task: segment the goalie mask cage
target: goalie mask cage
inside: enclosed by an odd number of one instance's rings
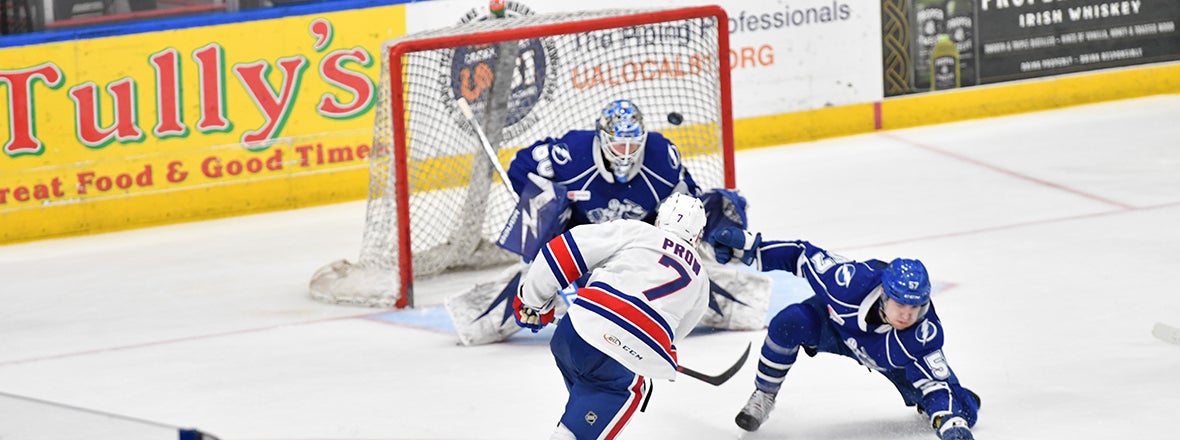
[[[582,11],[481,20],[396,38],[385,43],[370,165],[370,189],[360,255],[358,261],[338,260],[315,272],[310,283],[311,297],[325,302],[384,307],[413,307],[413,281],[454,269],[487,267],[521,261],[519,257],[499,248],[495,243],[517,202],[492,160],[505,170],[517,151],[545,137],[559,137],[572,128],[590,130],[605,104],[617,99],[630,99],[642,110],[647,130],[661,132],[679,147],[681,159],[701,188],[734,188],[732,116],[730,105],[728,22],[724,10],[716,5],[675,9]]]

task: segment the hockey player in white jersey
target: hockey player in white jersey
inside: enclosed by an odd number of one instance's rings
[[[588,279],[559,323],[549,344],[570,394],[561,421],[550,439],[614,439],[637,411],[651,389],[650,379],[675,379],[678,365],[675,342],[690,332],[704,314],[709,302],[709,281],[695,250],[705,224],[705,213],[699,198],[674,193],[659,206],[655,226],[635,219],[577,226],[547,242],[522,279],[514,306],[517,324],[536,331],[552,321],[558,292],[589,272]]]
[[[938,437],[943,440],[973,440],[971,429],[976,424],[980,402],[979,396],[962,386],[943,353],[943,334],[941,322],[930,299],[931,286],[925,266],[919,260],[898,258],[887,263],[879,260],[851,261],[804,241],[762,241],[761,235],[735,228],[722,228],[714,233],[714,242],[730,248],[729,252],[718,252],[719,260],[738,253],[764,271],[778,270],[790,272],[808,281],[816,295],[780,311],[770,321],[755,380],[755,390],[735,419],[739,427],[748,431],[757,430],[770,415],[780,388],[801,349],[813,357],[818,351],[846,356],[883,375],[898,389],[905,403],[928,417]]]

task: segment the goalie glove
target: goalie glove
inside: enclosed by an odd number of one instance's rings
[[[718,263],[725,264],[736,256],[743,264],[750,265],[755,258],[762,241],[761,233],[753,234],[746,230],[734,227],[723,227],[713,232],[712,239],[716,259]]]
[[[714,188],[704,193],[699,196],[704,206],[706,213],[706,225],[704,229],[704,239],[711,244],[715,244],[711,240],[713,232],[726,227],[747,228],[748,226],[746,209],[747,205],[745,198],[736,190],[731,190],[720,188]]]
[[[524,304],[523,299],[523,289],[520,289],[513,302],[514,314],[516,322],[520,327],[530,329],[534,334],[545,326],[553,321],[555,313],[554,310],[554,302],[552,297],[544,306],[537,308]]]
[[[941,440],[974,440],[968,424],[962,417],[954,416],[937,416],[933,422],[933,426]]]

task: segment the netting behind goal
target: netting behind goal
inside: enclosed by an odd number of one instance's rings
[[[371,159],[370,189],[362,247],[358,262],[339,260],[320,269],[311,279],[311,295],[322,301],[383,307],[412,305],[412,281],[450,270],[519,262],[519,258],[494,244],[516,202],[492,160],[505,170],[516,152],[539,139],[559,136],[571,129],[593,129],[598,112],[613,99],[632,99],[644,113],[647,129],[661,132],[679,146],[684,162],[701,188],[733,187],[731,112],[730,108],[727,18],[720,6],[656,10],[603,10],[490,19],[397,38],[386,43]]]

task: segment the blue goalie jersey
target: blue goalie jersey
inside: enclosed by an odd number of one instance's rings
[[[604,165],[595,144],[596,132],[592,130],[573,130],[558,139],[547,138],[519,151],[509,167],[508,174],[514,190],[520,194],[528,181],[528,174],[533,173],[564,186],[570,205],[571,215],[565,230],[583,224],[596,224],[618,219],[633,219],[653,223],[659,203],[675,191],[699,197],[701,191],[683,164],[678,148],[669,140],[657,132],[648,132],[639,172],[626,183],[616,183],[612,174]]]

